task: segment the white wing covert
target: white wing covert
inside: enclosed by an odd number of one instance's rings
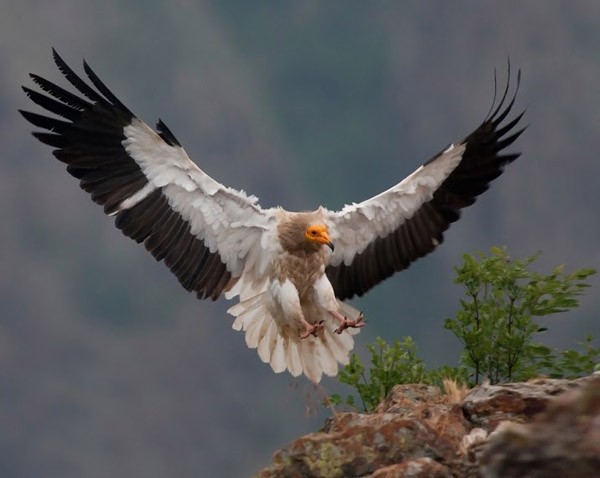
[[[327,222],[335,249],[327,274],[334,288],[337,297],[342,300],[361,295],[396,272],[406,268],[414,261],[434,250],[443,240],[443,232],[460,217],[460,210],[474,203],[477,196],[487,190],[491,181],[502,174],[504,166],[517,158],[519,153],[499,154],[502,150],[513,143],[526,128],[512,131],[523,115],[524,111],[506,124],[502,123],[513,107],[520,80],[520,71],[517,77],[517,85],[512,99],[506,104],[510,83],[510,68],[509,77],[502,97],[498,105],[477,129],[460,142],[453,144],[429,160],[401,182],[384,192],[359,204],[348,205],[338,212],[327,212]]]
[[[260,244],[263,234],[274,226],[273,212],[259,208],[256,198],[222,185],[206,174],[192,162],[170,130],[159,120],[156,132],[138,118],[110,92],[84,61],[84,69],[94,88],[78,77],[53,49],[54,60],[65,77],[83,96],[78,96],[36,75],[30,75],[33,80],[48,96],[24,87],[26,93],[33,102],[64,119],[22,111],[23,116],[34,125],[51,132],[34,132],[35,136],[44,143],[56,148],[53,153],[59,160],[67,164],[67,171],[80,180],[80,187],[90,193],[95,202],[104,206],[105,214],[116,216],[115,225],[126,235],[145,246],[158,261],[163,260],[186,289],[197,293],[198,297],[215,299],[228,290],[245,271],[252,269],[258,279],[264,276],[271,252]]]

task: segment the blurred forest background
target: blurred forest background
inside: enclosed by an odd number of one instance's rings
[[[259,195],[263,207],[280,204],[290,209],[334,208],[370,197],[397,182],[450,142],[466,135],[484,119],[492,100],[494,68],[504,85],[507,59],[524,73],[516,109],[527,108],[525,122],[531,126],[512,148],[523,155],[447,233],[443,247],[355,302],[370,322],[357,339],[358,353],[378,335],[390,341],[412,335],[429,365],[455,362],[460,346],[442,324],[457,309],[461,291],[452,282],[461,254],[505,244],[513,255],[523,257],[542,249],[541,273],[562,262],[570,269],[599,266],[600,142],[600,1],[399,1],[395,2],[206,0],[139,1],[5,0],[0,7],[0,182],[0,475],[7,477],[71,477],[142,476],[147,477],[248,476],[270,462],[272,452],[298,435],[318,429],[329,412],[319,405],[321,392],[302,380],[274,374],[245,345],[243,335],[232,331],[226,301],[200,302],[181,288],[174,277],[142,248],[122,236],[43,145],[33,139],[17,108],[33,109],[19,85],[30,85],[29,71],[62,82],[50,56],[52,45],[79,71],[84,56],[107,85],[138,115],[153,125],[159,114],[202,168],[223,183]],[[577,311],[547,319],[545,344],[571,349],[588,331],[600,339],[598,277]],[[341,390],[330,378],[322,384],[330,392]]]

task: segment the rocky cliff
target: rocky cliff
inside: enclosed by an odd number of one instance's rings
[[[354,477],[389,478],[409,477],[418,478],[469,477],[477,478],[550,477],[587,478],[600,476],[600,373],[576,380],[539,379],[524,383],[478,386],[471,390],[460,390],[450,384],[444,394],[436,387],[421,385],[397,385],[372,414],[340,413],[328,420],[323,431],[303,436],[274,454],[273,464],[259,473],[256,478],[350,478]]]

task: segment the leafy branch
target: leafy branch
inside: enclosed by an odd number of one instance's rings
[[[379,337],[374,345],[367,345],[371,366],[367,371],[357,354],[353,354],[348,365],[340,371],[339,381],[351,386],[357,393],[364,411],[372,411],[397,383],[423,383],[441,386],[443,379],[447,378],[462,383],[478,384],[484,379],[494,383],[525,380],[540,375],[571,378],[591,373],[595,368],[599,368],[600,347],[593,347],[593,338],[589,335],[579,344],[582,350],[555,351],[534,340],[537,335],[546,331],[547,327],[538,325],[536,319],[575,309],[579,304],[578,299],[589,286],[585,280],[596,272],[588,267],[568,274],[561,265],[546,276],[529,270],[540,254],[523,259],[512,259],[504,249],[495,247],[488,254],[464,254],[464,263],[456,268],[457,276],[455,282],[463,286],[465,295],[455,316],[446,320],[443,326],[452,332],[464,346],[457,366],[449,366],[428,370],[422,359],[417,356],[417,346],[409,336],[390,345]],[[355,397],[351,393],[344,401],[338,394],[331,397],[331,403],[355,406]]]

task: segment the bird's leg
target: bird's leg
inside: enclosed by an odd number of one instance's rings
[[[300,339],[306,339],[311,335],[316,337],[319,330],[323,329],[323,323],[322,321],[318,323],[312,324],[308,322],[305,318],[303,314],[300,314],[300,321],[305,328],[304,332],[300,335]]]
[[[351,328],[360,328],[366,325],[366,322],[363,321],[364,317],[362,311],[356,320],[351,320],[343,316],[337,311],[330,311],[331,315],[340,323],[340,327],[334,331],[338,334],[341,334],[344,329]]]

